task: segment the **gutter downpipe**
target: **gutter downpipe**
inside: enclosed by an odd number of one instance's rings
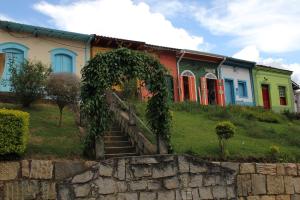
[[[220,63],[217,68],[218,76],[217,75],[218,79],[221,79],[221,65],[226,61],[226,57],[224,57],[222,61]]]
[[[88,50],[91,51],[91,46],[90,44],[93,39],[94,39],[95,35],[93,33],[93,36],[92,34],[86,43],[85,52],[85,64],[87,64],[88,60],[91,60],[89,59],[88,58]],[[91,56],[91,52],[90,53],[90,58]]]
[[[182,53],[179,58],[177,62],[177,81],[178,81],[177,85],[178,91],[178,96],[180,102],[181,93],[180,82],[180,61],[181,61],[183,57],[186,52],[184,50],[182,51],[181,49],[180,53]]]

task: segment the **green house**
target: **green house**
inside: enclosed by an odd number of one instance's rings
[[[294,111],[294,106],[293,93],[291,77],[292,71],[285,70],[261,65],[257,65],[253,70],[254,85],[256,105],[258,106],[262,106],[266,109],[271,109],[277,112],[281,112],[285,110]]]

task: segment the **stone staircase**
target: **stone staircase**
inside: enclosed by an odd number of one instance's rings
[[[135,156],[137,155],[136,150],[136,149],[131,142],[129,138],[126,134],[122,132],[120,127],[118,125],[114,124],[111,129],[111,131],[107,133],[104,137],[104,145],[105,159],[111,158],[114,157]]]

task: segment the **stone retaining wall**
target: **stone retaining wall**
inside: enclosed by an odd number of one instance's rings
[[[244,163],[219,162],[209,163],[190,156],[166,155],[158,155],[156,156],[143,156],[123,158],[117,158],[99,162],[89,161],[58,161],[36,160],[25,160],[17,162],[0,162],[0,199],[82,199],[129,200],[184,200],[217,199],[262,200],[300,200],[300,164],[294,164],[290,163],[284,164]]]

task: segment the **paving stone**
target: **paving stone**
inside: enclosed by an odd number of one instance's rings
[[[157,195],[158,198],[156,199],[161,200],[175,200],[175,192],[171,190],[172,191],[159,191]]]
[[[293,178],[292,176],[284,176],[285,193],[286,192],[288,194],[293,194],[295,193],[294,189]]]
[[[159,178],[173,176],[177,173],[176,172],[175,167],[172,165],[168,164],[168,165],[162,167],[160,166],[153,168],[153,172],[152,177],[155,178]]]
[[[199,194],[201,199],[213,199],[212,190],[211,192],[211,187],[200,187],[199,190]]]
[[[152,192],[140,192],[139,199],[140,200],[156,200],[156,193]]]
[[[267,193],[266,188],[266,176],[261,174],[253,174],[251,175],[252,181],[252,191],[253,195],[260,195],[265,194]]]
[[[237,178],[237,190],[238,196],[249,196],[247,195],[251,194],[252,190],[251,181],[251,176],[250,174],[247,174],[243,175],[238,175]]]
[[[77,175],[72,179],[72,183],[85,183],[92,180],[94,175],[92,171],[87,171],[85,172]]]
[[[98,188],[98,193],[102,195],[115,193],[118,190],[116,182],[112,179],[110,178],[106,178],[98,177],[94,182],[95,184]]]
[[[175,189],[179,187],[179,181],[177,177],[171,177],[173,178],[168,178],[163,181],[164,183],[164,187],[167,189]]]
[[[287,175],[296,176],[297,176],[297,164],[291,163],[286,163],[285,165],[284,163],[286,173]]]
[[[248,174],[255,173],[255,164],[253,163],[241,163],[240,166],[240,174]]]
[[[67,161],[69,162],[63,161],[58,161],[54,163],[55,167],[54,166],[55,171],[54,175],[56,180],[62,180],[75,175],[84,171],[86,168],[83,162],[73,162]]]
[[[284,192],[284,183],[283,176],[274,176],[268,175],[267,178],[267,190],[268,194],[283,194]]]
[[[222,186],[214,186],[212,189],[213,197],[216,199],[226,198],[227,197],[226,188]]]
[[[52,161],[46,160],[33,160],[31,161],[30,178],[39,179],[52,179],[53,171],[53,165]]]
[[[276,164],[270,164],[260,163],[256,163],[256,169],[258,174],[272,175],[276,175],[277,171],[277,167]]]
[[[75,197],[87,197],[89,195],[91,188],[89,184],[77,185],[78,184],[74,185],[74,189]]]
[[[117,198],[117,200],[138,200],[138,194],[136,193],[118,193]]]
[[[203,184],[203,176],[201,175],[194,175],[190,177],[190,180],[189,187],[201,187]]]
[[[135,191],[146,190],[147,188],[147,182],[144,180],[140,180],[142,181],[133,181],[129,183],[130,190]]]
[[[0,162],[0,181],[11,180],[13,180],[17,178],[19,173],[20,167],[20,166],[19,162]]]

